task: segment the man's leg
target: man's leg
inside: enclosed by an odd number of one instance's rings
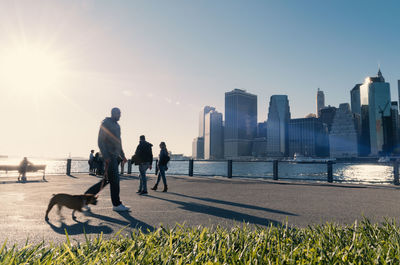
[[[110,184],[111,199],[113,206],[119,206],[121,203],[119,194],[120,192],[120,181],[118,171],[118,164],[117,159],[111,159],[109,164],[108,167],[108,176]]]

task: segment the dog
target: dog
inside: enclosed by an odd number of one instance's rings
[[[57,204],[58,208],[58,214],[60,215],[61,210],[63,206],[67,207],[68,208],[73,209],[72,214],[72,219],[76,219],[75,215],[74,215],[76,210],[77,211],[82,212],[82,208],[86,205],[91,204],[96,205],[97,203],[97,196],[91,194],[77,195],[73,195],[60,193],[58,194],[53,194],[53,196],[50,200],[47,211],[46,210],[45,221],[49,220],[48,215],[53,206]]]

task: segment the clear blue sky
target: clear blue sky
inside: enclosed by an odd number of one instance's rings
[[[97,149],[96,140],[100,121],[109,114],[111,107],[118,106],[122,109],[121,125],[126,153],[132,155],[140,134],[144,134],[156,145],[163,139],[174,153],[191,154],[191,140],[198,134],[198,112],[205,105],[215,106],[219,111],[224,112],[224,93],[235,88],[242,88],[258,96],[258,121],[266,120],[269,97],[274,94],[288,94],[292,117],[302,117],[315,111],[315,99],[318,86],[325,92],[326,104],[335,105],[350,101],[349,90],[367,76],[375,75],[379,63],[386,81],[391,83],[392,100],[397,100],[397,81],[400,77],[400,5],[398,1],[224,1],[66,1],[1,1],[0,6],[0,54],[4,57],[23,43],[29,51],[40,51],[33,61],[45,61],[41,52],[49,57],[46,65],[32,65],[37,74],[31,76],[25,71],[10,74],[10,70],[3,66],[0,76],[9,81],[0,81],[0,111],[4,115],[0,143],[0,154],[60,156],[68,155],[86,156],[91,148]],[[42,70],[54,79],[44,81],[39,78]]]

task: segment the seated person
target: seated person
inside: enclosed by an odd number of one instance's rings
[[[28,166],[32,166],[33,164],[26,158],[28,157],[24,157],[22,161],[20,163],[18,171],[19,171],[18,181],[20,180],[21,174],[22,176],[22,181],[26,181],[26,172],[28,168]]]

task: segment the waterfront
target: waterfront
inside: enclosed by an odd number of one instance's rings
[[[393,167],[389,164],[382,164],[374,163],[366,164],[337,162],[333,167],[333,180],[348,183],[388,184],[393,183]],[[327,164],[300,164],[285,162],[279,162],[279,179],[315,181],[326,181],[327,177]],[[255,162],[233,161],[232,168],[232,176],[235,178],[267,178],[271,179],[273,175],[273,162]],[[227,161],[194,161],[193,173],[197,176],[218,176],[227,177]],[[47,164],[46,175],[61,175],[66,173],[66,159],[29,159],[35,164]],[[188,175],[189,161],[176,161],[172,160],[169,164],[167,174],[172,175]],[[72,159],[71,170],[71,174],[86,173],[90,170],[86,160]],[[21,160],[17,158],[0,159],[0,164],[18,164]],[[0,176],[12,176],[17,175],[17,172],[0,172]],[[132,173],[138,173],[138,166],[132,166]],[[42,175],[42,173],[29,173],[32,175]],[[127,165],[125,165],[125,172],[127,172]],[[154,172],[154,164],[151,172]]]

